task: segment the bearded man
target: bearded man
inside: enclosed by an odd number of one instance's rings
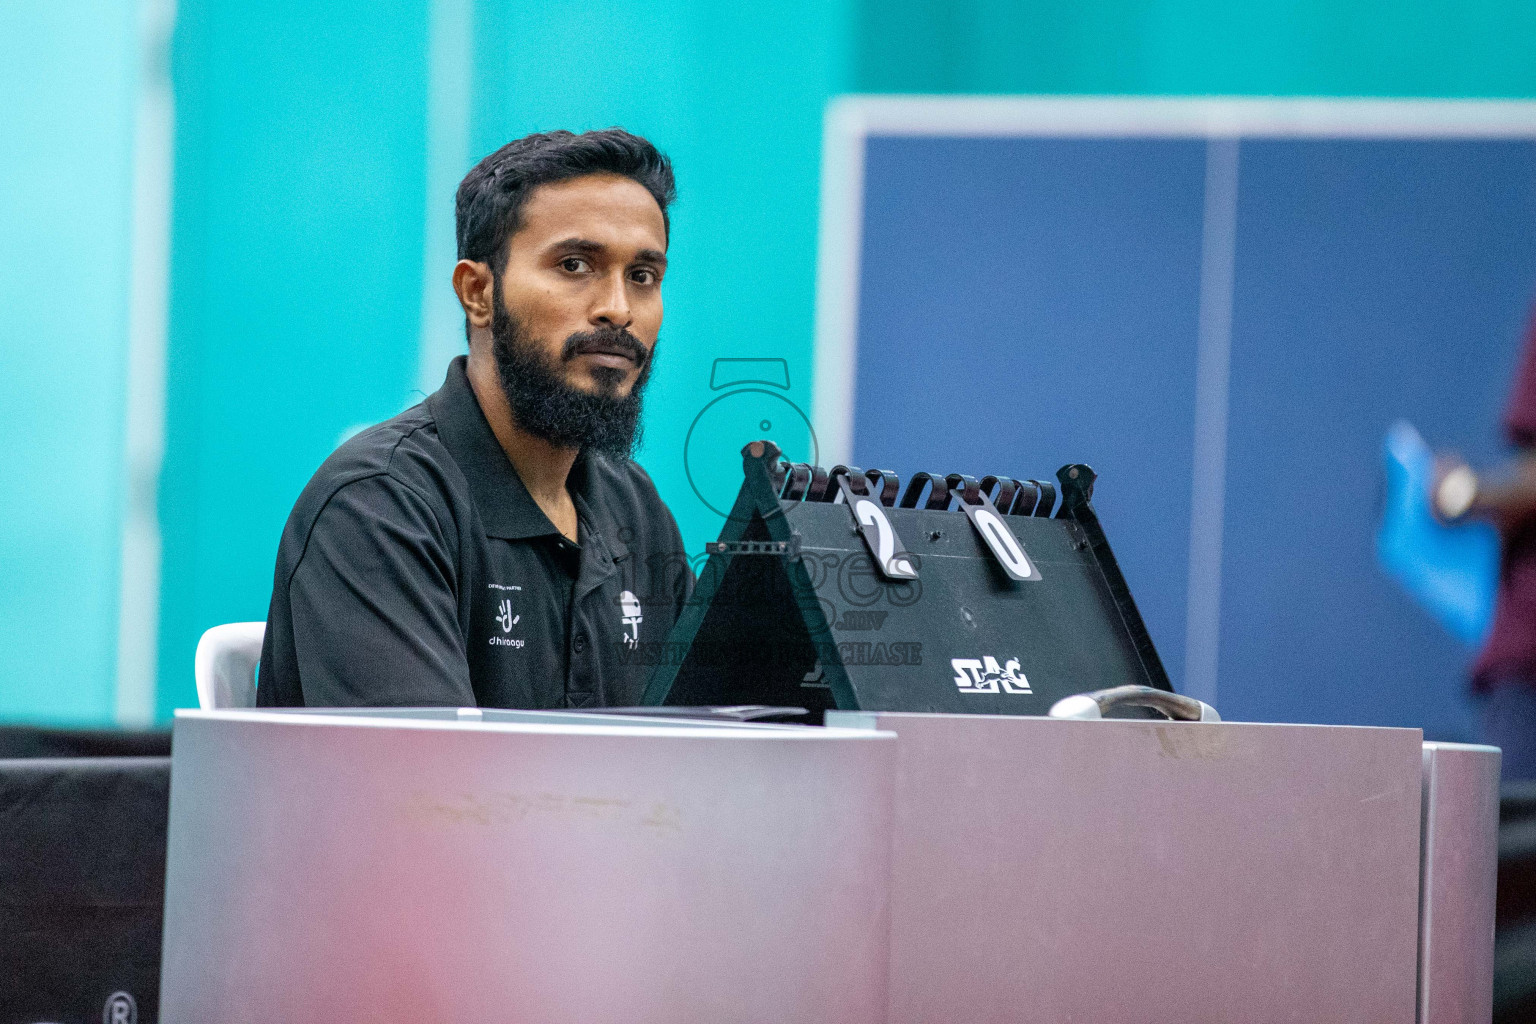
[[[645,471],[631,459],[660,326],[674,180],[669,160],[643,138],[612,128],[578,135],[558,131],[514,141],[481,161],[462,181],[455,198],[458,256],[451,280],[465,313],[470,355],[453,360],[443,387],[421,404],[346,441],[318,470],[296,503],[281,538],[258,680],[259,706],[480,706],[548,709],[637,704],[646,681],[640,645],[665,639],[693,585],[678,527]]]

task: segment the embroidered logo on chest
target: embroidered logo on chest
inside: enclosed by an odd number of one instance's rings
[[[523,648],[525,641],[521,638],[512,638],[504,635],[510,633],[520,620],[520,614],[515,612],[511,597],[501,598],[497,605],[494,618],[503,635],[497,635],[493,632],[488,641],[490,645],[518,648]],[[489,589],[500,592],[520,591],[521,587],[496,584],[489,584]]]
[[[627,647],[634,649],[638,647],[640,625],[643,620],[641,603],[631,591],[625,589],[620,596],[621,622],[624,628],[624,641]]]

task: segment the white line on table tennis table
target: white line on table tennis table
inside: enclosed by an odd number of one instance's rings
[[[1204,204],[1198,324],[1188,588],[1187,594],[1184,693],[1216,706],[1217,692],[1224,510],[1239,159],[1239,142],[1234,137],[1208,140]]]

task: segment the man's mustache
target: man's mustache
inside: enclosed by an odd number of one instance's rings
[[[627,356],[638,367],[643,367],[650,353],[640,341],[626,329],[617,329],[574,333],[565,340],[561,354],[562,361],[568,361],[581,354],[613,354]]]

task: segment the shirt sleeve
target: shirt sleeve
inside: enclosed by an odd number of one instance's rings
[[[1530,323],[1506,414],[1505,426],[1507,434],[1512,443],[1523,448],[1536,447],[1536,316]]]
[[[299,680],[305,706],[475,706],[464,640],[459,624],[455,540],[446,533],[431,505],[411,487],[385,474],[351,482],[336,492],[318,516],[288,586]]]

